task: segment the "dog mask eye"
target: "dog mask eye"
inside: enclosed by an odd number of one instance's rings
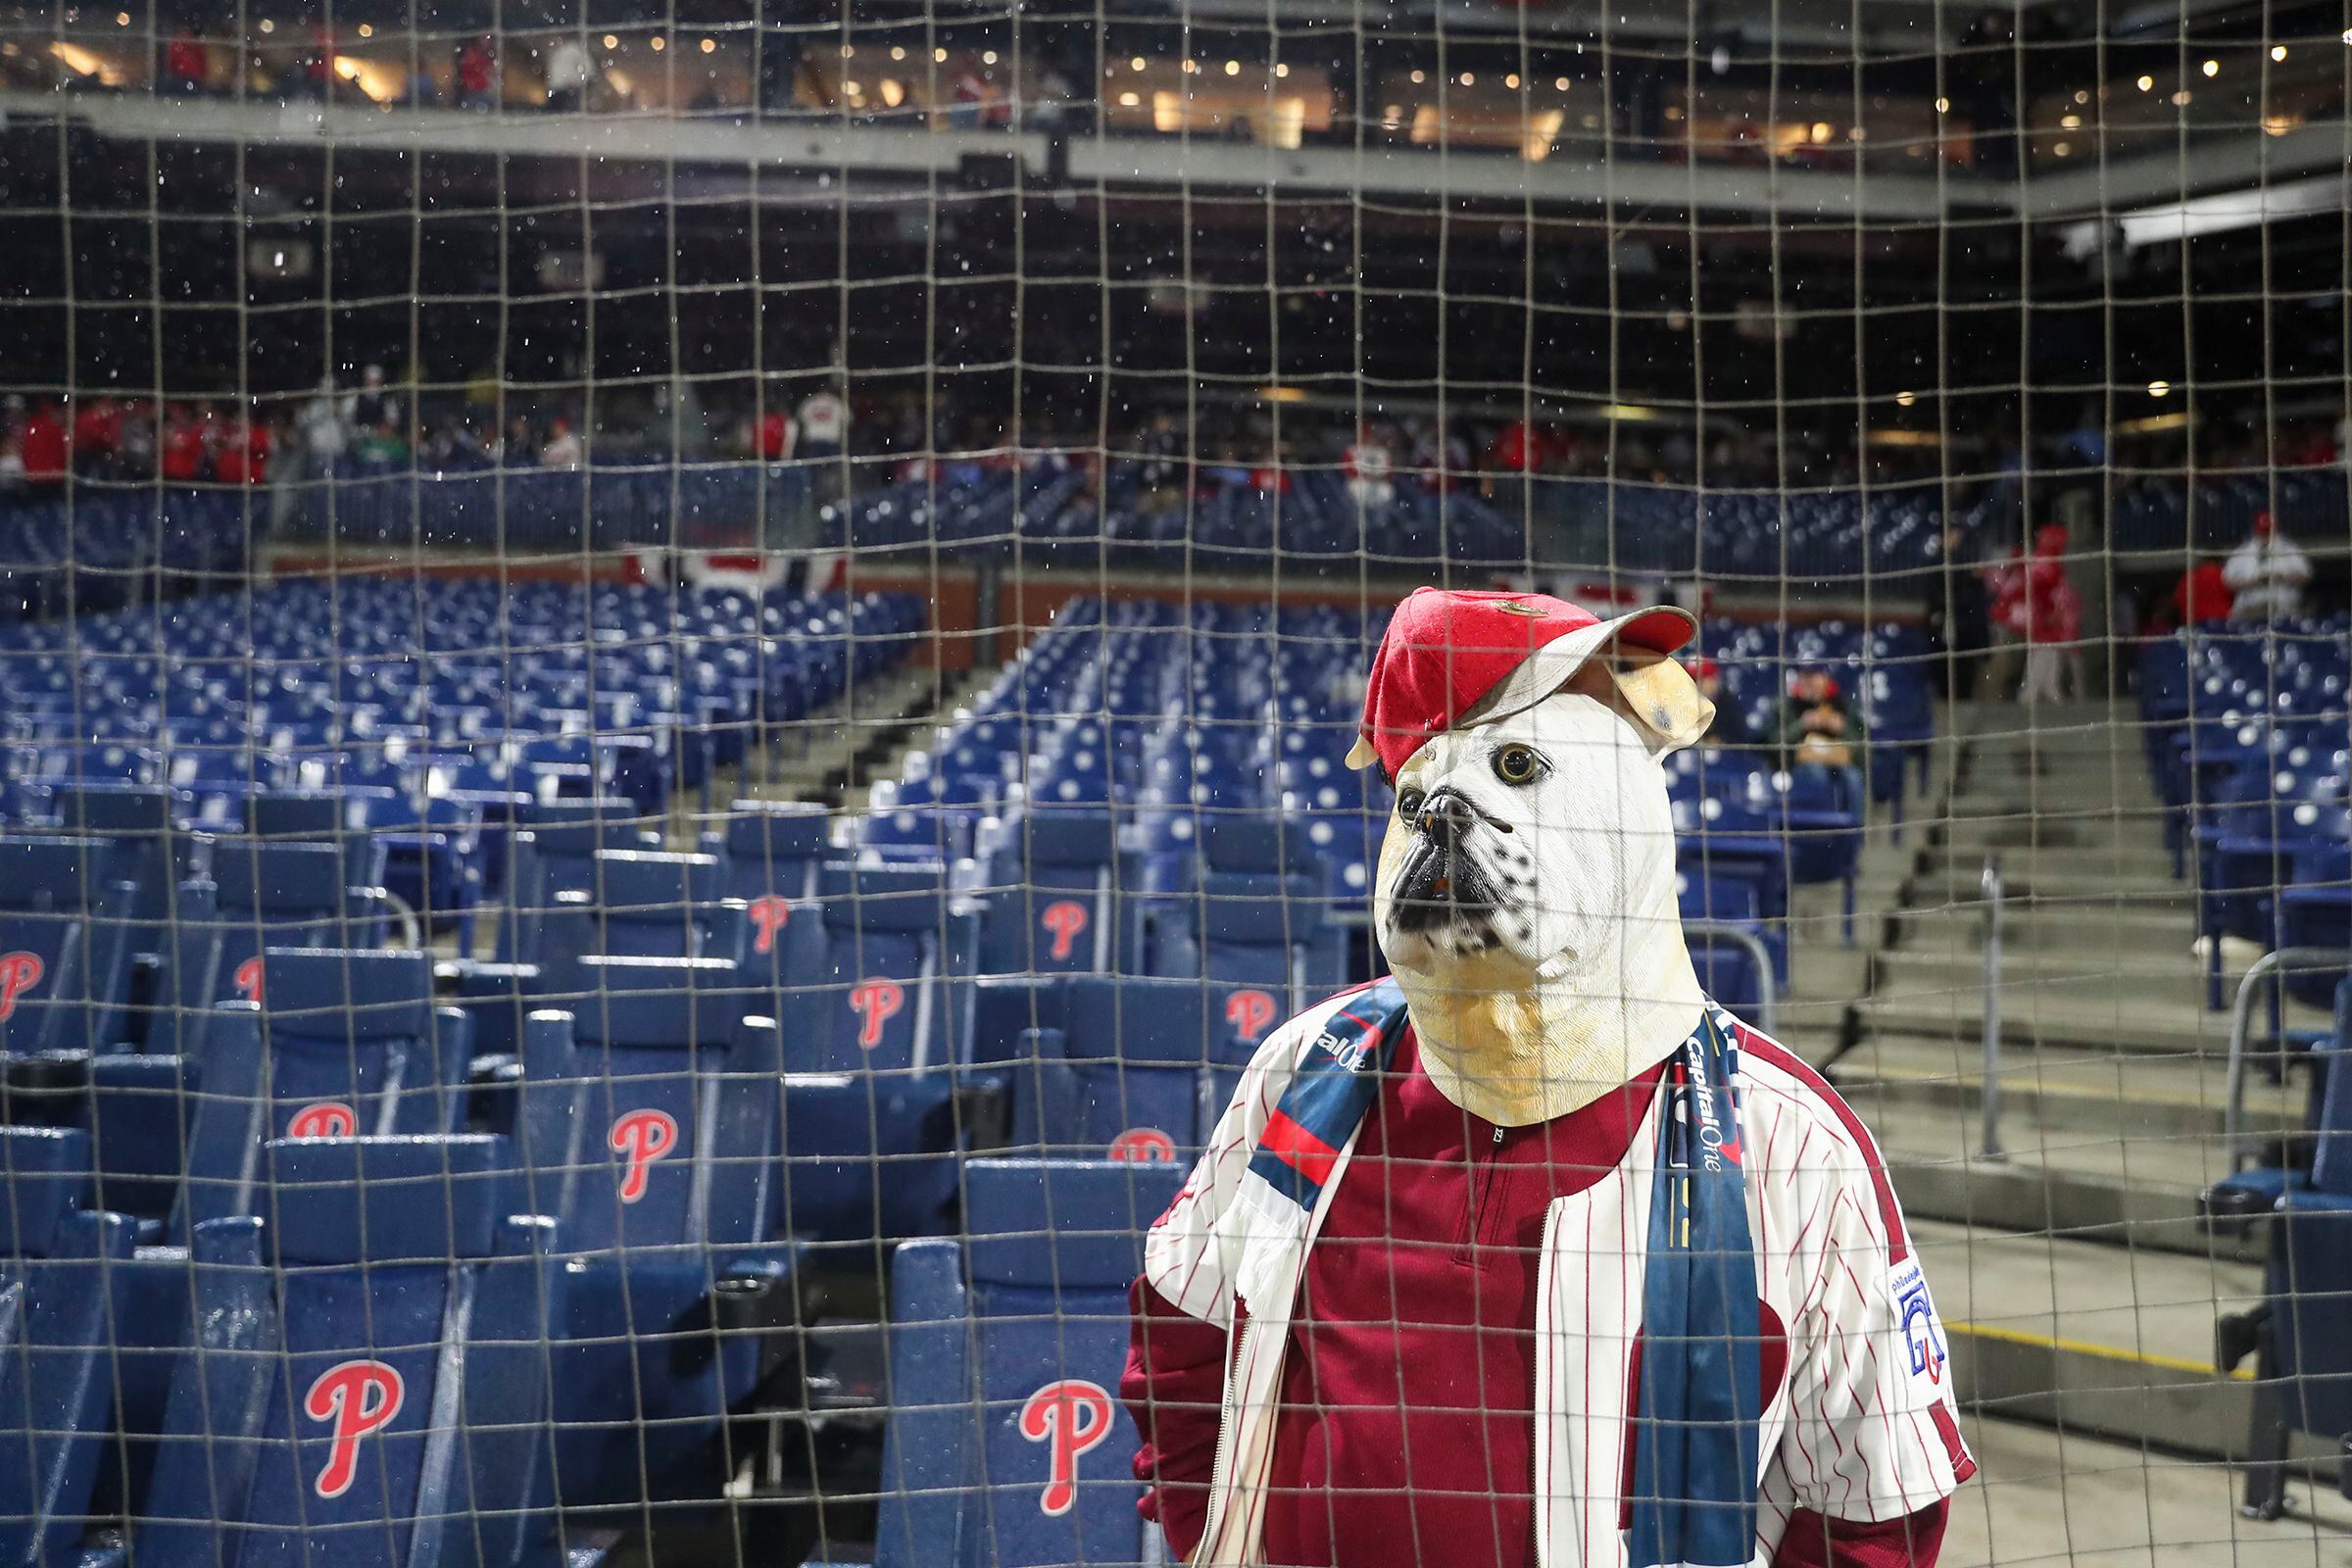
[[[1409,822],[1417,817],[1426,799],[1426,792],[1419,789],[1408,789],[1399,793],[1396,803],[1396,813],[1401,818]]]
[[[1502,747],[1494,754],[1492,764],[1495,776],[1506,785],[1524,787],[1537,781],[1546,771],[1546,765],[1539,755],[1525,745],[1513,744]]]

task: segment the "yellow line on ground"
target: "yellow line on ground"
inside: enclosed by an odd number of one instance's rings
[[[2224,1374],[2209,1363],[2161,1354],[2005,1328],[1962,1322],[1946,1324],[1947,1333],[2062,1352],[2135,1363],[2163,1370],[2252,1382],[2254,1372],[2242,1367]]]

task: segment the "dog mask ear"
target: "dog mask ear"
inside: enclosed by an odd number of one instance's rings
[[[1688,670],[1676,659],[1653,651],[1620,644],[1614,651],[1612,675],[1628,713],[1648,736],[1653,757],[1686,747],[1703,737],[1715,714],[1715,705],[1700,692]]]

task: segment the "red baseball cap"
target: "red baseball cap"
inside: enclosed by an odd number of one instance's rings
[[[1667,656],[1682,647],[1697,629],[1693,616],[1677,607],[1647,609],[1605,620],[1567,601],[1541,594],[1420,588],[1396,608],[1371,668],[1357,741],[1347,759],[1349,767],[1378,762],[1391,781],[1426,741],[1458,726],[1493,721],[1533,707],[1559,689],[1594,653],[1620,642]]]

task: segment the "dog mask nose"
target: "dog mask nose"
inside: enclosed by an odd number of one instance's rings
[[[1448,790],[1441,790],[1428,797],[1423,804],[1415,824],[1419,831],[1443,849],[1453,850],[1479,819],[1476,810],[1464,796]]]

